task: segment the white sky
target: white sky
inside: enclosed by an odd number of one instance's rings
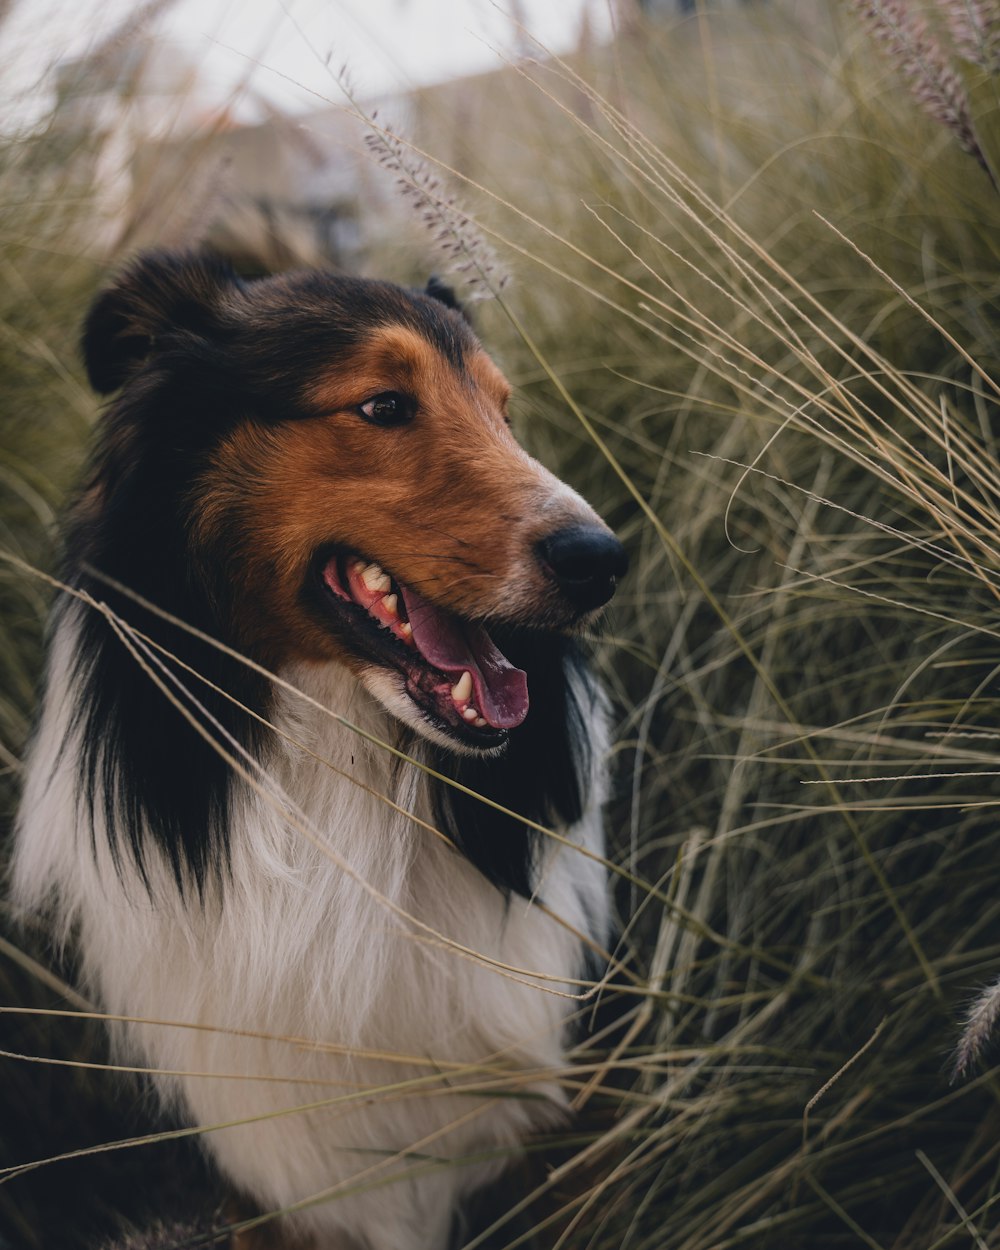
[[[167,39],[182,43],[199,62],[206,84],[221,97],[251,72],[251,86],[285,109],[317,107],[321,102],[313,93],[339,100],[334,76],[345,63],[353,86],[364,97],[498,66],[498,55],[510,55],[527,46],[511,16],[515,14],[538,40],[554,51],[564,51],[575,44],[585,10],[596,38],[609,33],[611,0],[406,0],[179,0],[156,20],[155,29]],[[5,92],[29,90],[42,79],[44,67],[62,59],[84,55],[123,20],[147,7],[127,0],[21,0],[0,32],[0,54],[5,65]]]
[[[610,26],[608,0],[521,0],[513,5],[482,0],[289,0],[181,0],[165,25],[188,43],[211,47],[206,68],[214,75],[241,74],[247,64],[239,54],[262,61],[272,72],[259,74],[255,84],[280,99],[302,98],[279,74],[326,94],[331,90],[330,66],[335,72],[346,62],[357,89],[366,95],[495,67],[498,50],[509,55],[522,39],[510,14],[517,14],[535,37],[554,50],[564,51],[576,41],[582,14],[587,9],[592,28],[603,33]]]

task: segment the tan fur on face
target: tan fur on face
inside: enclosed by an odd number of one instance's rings
[[[225,560],[245,595],[247,636],[276,664],[291,659],[344,658],[325,625],[303,600],[302,591],[314,553],[326,544],[351,549],[379,563],[397,579],[439,605],[467,618],[542,619],[553,591],[532,553],[538,538],[562,525],[597,522],[590,509],[522,450],[511,434],[504,415],[510,388],[495,364],[480,349],[469,355],[460,369],[415,331],[395,325],[380,330],[306,391],[305,402],[317,415],[276,425],[242,424],[221,442],[202,481],[195,531],[195,546],[210,549],[217,560],[220,535],[239,536]],[[413,421],[397,427],[378,427],[362,419],[361,404],[385,391],[402,392],[417,401]]]

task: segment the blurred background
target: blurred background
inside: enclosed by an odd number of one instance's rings
[[[574,1125],[539,1142],[471,1216],[466,1246],[713,1250],[867,1246],[889,1250],[1000,1245],[1000,1089],[990,1047],[1000,978],[1000,469],[997,458],[1000,295],[1000,0],[590,0],[177,3],[74,5],[9,1],[0,7],[4,105],[0,157],[0,797],[7,829],[37,686],[58,514],[81,464],[96,412],[75,347],[87,301],[119,263],[141,246],[214,247],[248,276],[307,263],[422,285],[432,271],[458,287],[485,342],[516,385],[515,424],[529,448],[588,497],[629,544],[633,568],[603,632],[588,640],[617,709],[610,857],[618,925],[615,973],[581,1014],[582,1037],[562,1078],[579,1113]],[[44,933],[0,908],[0,1246],[85,1248],[158,1219],[224,1223],[223,1200],[190,1138],[166,1139],[141,1087],[112,1072],[101,1032]]]
[[[173,241],[189,243],[196,233],[211,247],[241,247],[249,257],[270,246],[276,262],[333,260],[354,267],[380,242],[400,230],[392,181],[373,175],[363,124],[348,106],[348,95],[370,112],[381,110],[396,130],[426,139],[439,124],[471,136],[465,109],[482,110],[505,64],[520,56],[560,54],[612,39],[616,12],[602,0],[566,0],[555,6],[532,0],[507,13],[484,0],[385,0],[285,6],[269,1],[87,4],[71,9],[57,3],[13,7],[3,30],[8,65],[5,113],[14,127],[32,128],[48,113],[73,159],[75,177],[92,198],[88,245],[111,256],[128,247]]]

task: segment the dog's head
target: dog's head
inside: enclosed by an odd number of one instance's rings
[[[111,571],[157,601],[155,563],[178,549],[213,607],[215,632],[271,668],[296,660],[344,663],[396,717],[451,750],[491,751],[526,718],[529,695],[525,673],[508,662],[489,632],[510,627],[563,632],[577,629],[609,600],[626,564],[622,546],[586,503],[518,446],[507,421],[508,384],[445,289],[433,284],[422,294],[389,284],[309,271],[246,283],[205,257],[157,255],[142,258],[96,301],[85,326],[84,351],[90,379],[98,392],[123,392],[109,411],[98,469],[77,508],[101,526],[129,520],[136,566]]]

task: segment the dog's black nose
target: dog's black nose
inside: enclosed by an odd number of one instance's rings
[[[622,545],[610,531],[598,526],[578,525],[559,530],[539,541],[536,548],[539,559],[567,598],[579,609],[586,610],[597,608],[608,602],[614,593],[617,579],[624,575],[628,566],[628,558]]]

